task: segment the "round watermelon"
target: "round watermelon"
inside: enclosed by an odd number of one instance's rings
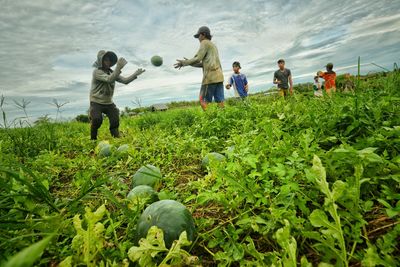
[[[163,63],[163,61],[162,57],[161,57],[157,55],[156,55],[151,58],[151,62],[154,66],[158,66],[157,67],[162,65]]]
[[[125,144],[124,145],[120,145],[117,150],[118,153],[123,154],[127,154],[129,151],[129,145]]]
[[[146,185],[140,185],[136,187],[135,187],[131,190],[127,196],[127,198],[133,206],[134,205],[138,205],[142,203],[145,204],[150,204],[155,202],[159,200],[157,192],[151,187]]]
[[[156,167],[152,165],[148,164],[149,165],[142,166],[134,175],[132,179],[132,187],[135,187],[139,185],[147,185],[153,188],[157,188],[160,184],[161,183],[162,175],[159,168]]]
[[[112,145],[108,144],[110,143],[100,143],[97,148],[99,158],[100,157],[107,157],[111,156],[112,152]]]
[[[195,236],[195,226],[193,218],[188,209],[182,204],[173,200],[161,200],[152,204],[145,209],[138,221],[136,235],[136,244],[141,238],[145,238],[150,227],[156,226],[164,231],[164,239],[166,247],[170,248],[174,240],[178,240],[180,235],[184,231],[186,231],[188,240],[193,241]]]
[[[203,159],[202,162],[202,166],[205,167],[209,166],[210,162],[210,161],[214,161],[223,162],[221,161],[225,160],[225,156],[219,153],[215,152],[210,152],[212,153],[208,153]]]

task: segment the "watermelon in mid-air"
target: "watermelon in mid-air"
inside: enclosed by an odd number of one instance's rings
[[[154,225],[163,230],[165,244],[167,248],[170,248],[174,240],[178,240],[180,235],[184,231],[186,231],[188,240],[193,241],[195,236],[195,226],[193,218],[188,209],[182,204],[173,200],[162,200],[153,203],[145,209],[140,218],[137,225],[136,242],[138,242],[141,238],[145,238],[149,229]]]
[[[154,66],[158,66],[157,67],[162,65],[163,63],[163,61],[162,57],[161,57],[157,55],[156,55],[151,58],[151,62]]]

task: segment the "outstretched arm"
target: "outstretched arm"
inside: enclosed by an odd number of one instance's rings
[[[200,68],[204,67],[203,66],[202,62],[198,63],[192,64],[189,66]]]
[[[127,77],[122,77],[124,76],[119,75],[116,80],[117,81],[124,84],[128,84],[134,80],[138,78],[138,76],[145,72],[145,69],[139,68],[136,72],[131,75]]]
[[[174,67],[179,69],[185,66],[189,66],[200,67],[200,65],[199,65],[200,63],[202,68],[202,63],[201,63],[205,56],[207,52],[207,48],[205,42],[200,43],[200,47],[197,53],[194,57],[190,59],[186,59],[180,60],[178,59],[176,64],[174,64]]]

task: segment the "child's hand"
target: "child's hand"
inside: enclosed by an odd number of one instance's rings
[[[248,85],[245,85],[245,89],[246,93],[247,93],[249,89]]]
[[[134,74],[136,75],[134,76],[138,76],[145,72],[145,69],[140,68],[138,69],[137,70]]]
[[[232,85],[228,84],[225,86],[228,91],[231,87],[231,86]]]
[[[127,63],[127,61],[122,57],[120,57],[117,62],[117,68],[122,69]]]

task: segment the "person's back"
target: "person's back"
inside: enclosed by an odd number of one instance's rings
[[[325,87],[328,91],[329,90],[333,88],[336,88],[336,74],[333,70],[325,72],[322,75],[322,77],[325,81]]]
[[[326,72],[319,72],[319,75],[317,75],[325,80],[325,90],[328,95],[331,95],[331,91],[336,92],[336,74],[333,70],[333,65],[332,63],[328,63],[326,66]]]

